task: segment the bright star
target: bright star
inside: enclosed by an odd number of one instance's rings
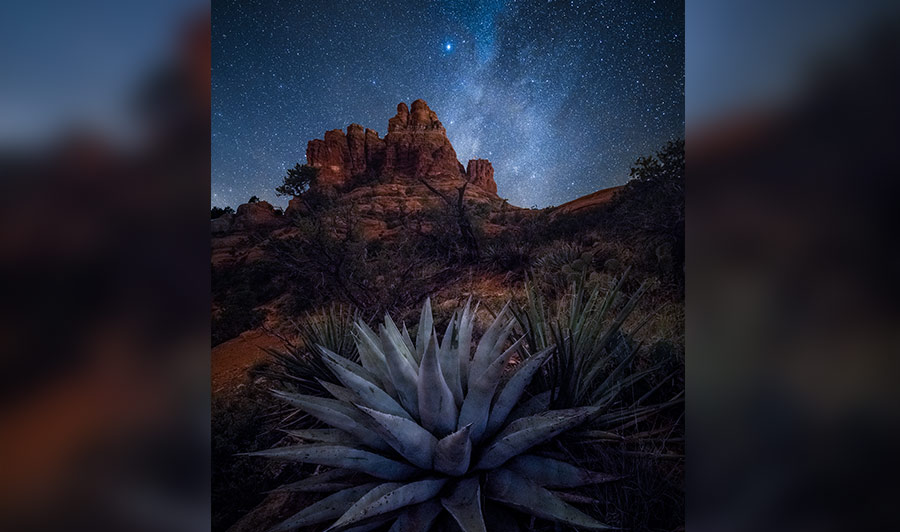
[[[452,44],[448,43],[445,45],[445,49],[448,51],[450,51],[452,48]]]

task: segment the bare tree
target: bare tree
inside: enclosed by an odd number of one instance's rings
[[[449,197],[437,189],[423,178],[418,179],[432,192],[442,199],[445,203],[454,213],[458,229],[469,259],[476,261],[480,259],[480,250],[478,240],[467,212],[464,197],[469,182],[467,181],[457,189],[458,196],[455,202]]]

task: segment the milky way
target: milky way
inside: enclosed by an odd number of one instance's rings
[[[398,102],[424,98],[442,122],[461,162],[484,157],[492,161],[500,195],[524,207],[556,205],[599,189],[624,183],[635,158],[655,152],[668,140],[684,136],[684,1],[512,1],[446,2],[330,0],[318,2],[226,0],[213,2],[212,145],[212,204],[237,206],[253,195],[282,206],[288,201],[273,194],[286,168],[305,162],[306,143],[327,131],[356,122],[384,134]]]

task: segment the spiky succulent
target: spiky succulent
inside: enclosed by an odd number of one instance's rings
[[[552,347],[525,358],[501,385],[501,379],[511,357],[519,351],[522,339],[506,345],[515,323],[506,307],[497,315],[472,352],[474,310],[469,302],[454,314],[440,341],[434,330],[430,302],[425,301],[415,341],[387,315],[377,334],[362,321],[354,323],[360,364],[320,348],[323,359],[344,386],[322,383],[334,398],[276,392],[278,396],[333,428],[292,431],[302,443],[253,454],[331,467],[329,471],[302,480],[285,488],[300,491],[337,491],[279,524],[273,531],[283,531],[334,520],[328,531],[367,531],[392,522],[391,531],[425,532],[448,513],[464,532],[485,532],[483,499],[553,521],[590,529],[611,528],[563,501],[550,489],[571,488],[613,479],[608,475],[592,472],[529,450],[586,421],[597,412],[595,406],[548,411],[548,392],[521,402],[526,386],[551,353]]]

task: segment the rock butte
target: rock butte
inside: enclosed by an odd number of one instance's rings
[[[344,130],[337,129],[326,132],[324,138],[309,141],[306,152],[307,164],[320,169],[317,186],[344,189],[353,186],[353,181],[362,177],[401,178],[415,179],[433,177],[451,178],[457,177],[496,195],[497,188],[493,178],[493,169],[489,161],[482,159],[470,160],[467,168],[460,163],[442,125],[434,111],[430,109],[424,100],[418,99],[412,103],[411,109],[404,103],[398,104],[396,115],[388,120],[388,134],[382,140],[377,132],[357,124],[349,124],[345,135]]]
[[[312,189],[333,198],[338,204],[350,207],[355,217],[354,223],[367,238],[389,238],[403,232],[409,217],[426,210],[448,208],[444,200],[435,191],[454,203],[462,186],[468,182],[465,192],[467,206],[493,211],[502,207],[505,202],[498,196],[491,163],[485,159],[471,159],[466,168],[460,163],[440,121],[424,100],[418,99],[409,108],[406,103],[398,103],[396,115],[388,120],[388,133],[381,139],[376,131],[351,123],[345,131],[338,129],[325,132],[324,138],[309,141],[306,150],[307,164],[320,170]],[[213,256],[224,259],[223,251],[233,249],[231,234],[235,231],[241,232],[261,230],[276,236],[289,234],[290,219],[309,214],[302,196],[291,199],[283,217],[277,216],[271,204],[261,202],[239,206],[234,216],[227,215],[213,221],[212,228],[223,249]],[[487,234],[494,234],[502,229],[489,221],[483,228]],[[519,210],[514,206],[506,205],[506,209]]]
[[[353,223],[367,239],[391,238],[409,230],[408,224],[416,224],[415,215],[429,209],[448,209],[445,201],[435,191],[454,203],[462,186],[468,182],[465,192],[465,201],[468,207],[482,212],[519,211],[526,215],[532,212],[506,203],[498,195],[492,164],[487,159],[471,159],[465,167],[460,163],[440,121],[424,100],[418,99],[409,107],[404,103],[398,104],[396,115],[388,120],[388,133],[381,139],[376,131],[351,123],[345,131],[338,129],[325,132],[324,139],[309,140],[306,151],[307,163],[320,171],[313,189],[334,199],[337,205],[349,206],[354,218]],[[229,263],[241,258],[239,232],[261,231],[277,238],[291,235],[291,218],[309,215],[302,196],[290,200],[284,216],[279,216],[267,201],[240,205],[234,215],[225,215],[212,221],[214,263]],[[610,194],[601,191],[559,207],[560,213],[593,208],[605,202]],[[490,215],[481,227],[486,235],[496,235],[504,229],[504,223]],[[431,230],[424,226],[416,230]]]

